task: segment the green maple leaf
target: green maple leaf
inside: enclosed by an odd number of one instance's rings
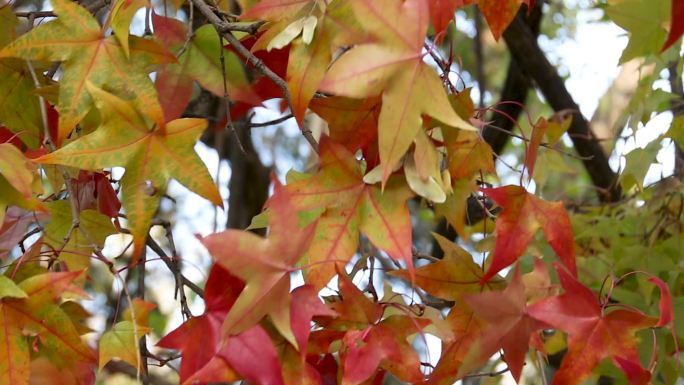
[[[97,170],[108,167],[122,166],[126,168],[122,182],[123,207],[126,212],[131,232],[134,238],[134,256],[137,256],[144,245],[151,220],[157,209],[159,201],[169,179],[173,178],[188,188],[217,205],[222,207],[222,199],[206,167],[194,151],[193,147],[206,127],[206,121],[202,119],[178,119],[167,123],[164,130],[159,127],[150,127],[148,120],[137,111],[133,105],[88,83],[87,86],[102,117],[101,126],[92,133],[76,140],[57,151],[36,159],[37,162],[70,166],[88,170]]]
[[[126,56],[124,49],[115,36],[105,36],[105,32],[89,12],[76,3],[68,0],[54,0],[52,4],[56,13],[59,17],[40,26],[21,36],[0,51],[0,58],[17,57],[30,60],[57,61],[63,62],[63,70],[60,81],[58,110],[60,114],[59,119],[59,137],[55,139],[59,145],[86,114],[92,106],[92,98],[87,91],[86,82],[90,82],[99,87],[105,86],[122,94],[131,94],[135,96],[134,102],[139,109],[145,111],[160,126],[164,125],[163,114],[153,85],[148,76],[148,67],[157,63],[174,62],[175,58],[163,48],[151,40],[135,37],[129,37],[130,61]]]
[[[101,369],[110,361],[114,359],[119,359],[132,365],[135,367],[139,367],[141,371],[145,371],[142,363],[144,358],[140,357],[140,352],[138,342],[143,335],[150,332],[150,328],[140,325],[135,324],[131,321],[123,321],[116,324],[109,330],[102,335],[99,346],[99,368]]]
[[[423,62],[423,45],[429,21],[428,3],[421,0],[380,0],[376,1],[350,0],[359,23],[369,31],[369,42],[354,47],[332,64],[320,86],[323,91],[354,98],[361,98],[382,94],[382,108],[378,122],[380,159],[382,168],[382,180],[384,184],[412,143],[422,126],[422,115],[428,115],[450,126],[468,130],[475,130],[472,126],[457,115],[449,103],[439,78],[433,69]]]
[[[194,30],[190,40],[186,45],[187,35],[187,25],[175,19],[162,16],[153,13],[152,20],[155,31],[155,37],[169,49],[178,54],[178,63],[172,63],[162,66],[157,73],[155,84],[167,119],[175,118],[181,115],[185,109],[192,95],[193,88],[193,81],[197,81],[202,87],[218,96],[223,97],[227,92],[231,100],[248,102],[254,105],[260,104],[260,100],[251,90],[244,69],[240,60],[234,53],[222,48],[226,43],[220,40],[214,27],[208,24]],[[222,67],[220,56],[223,49],[224,61]]]
[[[629,42],[627,46],[624,50],[620,59],[619,64],[623,64],[632,59],[641,56],[658,53],[661,49],[666,38],[667,32],[666,26],[670,16],[669,1],[663,0],[626,0],[609,5],[605,10],[606,15],[610,18],[619,26],[630,32]]]
[[[90,267],[91,255],[95,247],[102,248],[106,237],[117,232],[110,218],[95,210],[84,210],[79,213],[79,227],[72,229],[72,218],[70,202],[66,200],[61,200],[46,204],[50,213],[51,220],[44,227],[44,242],[55,250],[62,250],[59,256],[59,260],[65,263],[69,271],[78,271]],[[68,233],[69,235],[68,242],[63,241]]]
[[[22,133],[19,137],[27,146],[34,148],[38,146],[40,136],[41,118],[38,100],[33,93],[35,86],[27,67],[22,61],[14,59],[0,59],[0,66],[0,114],[0,126],[4,125],[14,133]],[[0,8],[0,47],[4,47],[16,38],[15,30],[19,23],[10,6]]]

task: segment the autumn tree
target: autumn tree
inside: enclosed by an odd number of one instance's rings
[[[592,5],[630,36],[620,60],[622,71],[592,117],[584,117],[559,72],[539,46],[537,36],[553,33],[558,15],[571,19],[574,11],[555,1],[495,0],[87,0],[15,1],[0,5],[0,385],[109,383],[118,377],[145,384],[251,383],[265,385],[451,384],[509,377],[520,383],[676,384],[684,375],[679,351],[684,333],[683,231],[684,187],[684,90],[682,85],[684,0],[612,0]],[[210,260],[205,279],[193,279],[187,244],[195,239],[180,227],[184,214],[214,226],[214,232],[195,235]],[[623,156],[620,143],[635,139],[655,117],[666,117],[671,127]],[[186,211],[170,186],[181,186],[215,206],[214,212]],[[670,145],[674,174],[646,178],[664,144]],[[231,166],[229,182],[200,158],[199,142]],[[283,126],[298,128],[295,138],[275,129],[267,136],[259,131]],[[266,105],[274,119],[263,121]],[[271,164],[262,159],[271,148]],[[226,211],[226,226],[217,220]]]

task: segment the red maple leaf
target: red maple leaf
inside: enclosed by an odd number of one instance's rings
[[[338,314],[337,318],[324,325],[328,332],[326,344],[328,344],[341,337],[343,345],[340,356],[343,368],[342,385],[354,385],[362,383],[382,371],[389,371],[402,381],[413,382],[421,381],[423,377],[420,371],[420,363],[418,355],[407,340],[408,336],[420,332],[430,321],[426,319],[415,319],[406,315],[395,315],[382,319],[385,306],[372,301],[361,292],[343,270],[338,267],[340,298],[330,305]],[[335,329],[347,332],[336,333]]]
[[[219,349],[221,337],[220,328],[227,313],[244,287],[243,282],[218,265],[214,265],[210,272],[204,292],[205,312],[200,316],[189,319],[182,325],[165,336],[158,342],[158,346],[166,348],[179,350],[183,357],[180,370],[180,379],[181,383],[185,382],[188,378],[204,366],[215,356]]]
[[[447,28],[449,23],[454,19],[456,9],[464,5],[464,0],[431,0],[429,3],[430,18],[436,34],[438,37]]]
[[[473,295],[464,295],[463,299],[470,306],[477,317],[489,323],[488,327],[484,330],[478,345],[477,361],[481,365],[498,350],[503,349],[506,362],[515,380],[519,381],[530,341],[536,331],[550,326],[528,315],[528,310],[524,286],[518,268],[516,268],[511,283],[502,291],[488,291]],[[469,364],[467,369],[472,369]]]
[[[310,285],[304,285],[293,290],[291,294],[292,298],[290,315],[293,333],[297,341],[302,358],[304,358],[307,350],[306,348],[311,330],[311,321],[314,316],[323,317],[331,317],[337,314],[321,302],[314,287]]]
[[[492,264],[480,283],[487,281],[501,270],[515,262],[523,253],[539,228],[542,229],[548,242],[564,264],[572,274],[576,276],[575,249],[572,227],[567,213],[561,202],[547,202],[529,193],[523,188],[518,186],[510,185],[502,187],[481,189],[484,193],[502,207],[503,211],[496,221],[496,243],[492,258]]]
[[[610,311],[600,303],[596,295],[559,264],[555,265],[564,291],[562,295],[545,299],[528,307],[528,314],[538,320],[568,333],[568,351],[554,379],[553,385],[572,385],[580,383],[591,375],[593,369],[605,358],[609,358],[628,375],[633,384],[647,384],[650,376],[643,376],[645,369],[638,370],[641,366],[634,333],[639,330],[656,326],[658,318],[650,317],[633,310],[622,308]]]
[[[277,351],[269,335],[262,326],[258,324],[236,335],[230,336],[224,344],[205,366],[188,379],[185,383],[190,384],[223,382],[235,382],[241,378],[260,385],[284,385],[281,366]],[[203,336],[199,341],[204,341],[207,336]],[[235,375],[236,371],[240,376]]]
[[[666,41],[663,46],[662,51],[664,51],[676,42],[684,33],[684,1],[680,0],[672,0],[671,17],[671,24],[669,33]]]

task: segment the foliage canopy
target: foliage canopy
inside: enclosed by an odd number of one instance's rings
[[[684,212],[684,99],[681,36],[684,32],[684,0],[611,0],[595,6],[630,35],[619,64],[639,70],[628,100],[610,105],[614,115],[599,133],[600,117],[588,122],[537,43],[542,15],[559,11],[552,2],[528,0],[134,0],[90,1],[50,0],[50,8],[18,0],[0,8],[0,385],[105,383],[120,372],[144,383],[208,384],[241,381],[263,385],[451,384],[510,373],[516,382],[553,375],[553,385],[587,383],[673,384],[684,376],[679,350],[684,329],[683,241]],[[174,242],[175,201],[165,191],[173,179],[222,210],[225,204],[215,178],[195,150],[199,140],[211,145],[231,166],[229,229],[197,237],[212,259],[206,282],[190,280]],[[249,133],[291,120],[309,146],[309,167],[282,178],[262,165]],[[609,163],[622,136],[636,135],[657,114],[672,114],[670,130],[628,153],[617,172]],[[650,184],[645,177],[664,140],[674,144],[675,173]],[[483,48],[489,55],[510,55],[505,85],[487,92]],[[183,318],[180,326],[168,332],[158,304],[178,299]],[[253,124],[254,109],[275,98],[280,119]],[[455,12],[475,22],[476,38],[466,36],[454,22]],[[172,276],[176,294],[165,293],[152,274]],[[141,37],[130,33],[135,15],[144,15],[145,32]],[[203,298],[203,314],[191,314],[192,296]],[[474,73],[480,102],[474,103],[468,81]],[[126,239],[120,255],[112,255],[112,242]],[[98,317],[106,325],[103,331],[89,328]],[[500,103],[484,105],[493,94],[501,97]],[[543,104],[532,97],[535,88],[545,97]],[[438,344],[442,355],[428,363]],[[475,45],[460,53],[466,39]],[[518,140],[504,148],[509,136]]]

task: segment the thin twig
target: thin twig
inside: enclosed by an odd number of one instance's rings
[[[541,378],[541,384],[544,385],[548,385],[548,382],[546,377],[546,373],[544,361],[544,358],[541,352],[537,351],[536,353],[538,365],[539,365],[539,369]]]
[[[194,34],[194,29],[193,25],[194,19],[194,6],[192,2],[188,3],[189,10],[188,23],[186,37],[183,45],[179,51],[176,55],[177,58],[180,58],[189,46],[192,38]]]
[[[180,267],[175,259],[173,260],[165,253],[163,249],[152,237],[148,236],[147,240],[147,244],[161,259],[167,266],[174,276],[175,282],[175,293],[174,298],[179,300],[181,307],[181,311],[186,318],[191,318],[192,314],[187,303],[187,298],[185,294],[184,287],[188,287],[198,295],[198,296],[203,297],[203,290],[183,275]]]
[[[483,107],[484,103],[486,87],[486,79],[484,67],[484,58],[483,49],[482,32],[483,28],[482,21],[482,17],[479,8],[475,8],[474,21],[475,19],[475,29],[474,48],[476,67],[476,75],[479,92],[479,107]]]
[[[77,196],[76,195],[73,186],[70,181],[70,177],[65,167],[57,165],[57,168],[63,178],[69,196],[72,219],[71,227],[68,229],[61,246],[56,252],[56,256],[60,256],[59,255],[69,241],[74,230],[80,226],[80,210]],[[51,152],[55,152],[56,148],[50,133],[44,97],[39,94],[39,99],[42,123],[43,123],[46,140],[46,145]],[[26,63],[34,83],[35,88],[40,90],[41,86],[34,68],[31,61],[27,59]]]
[[[265,76],[276,84],[281,90],[290,111],[294,111],[292,99],[286,82],[279,76],[269,68],[258,58],[249,51],[231,32],[237,30],[227,28],[227,23],[214,13],[210,6],[203,0],[191,0],[206,18],[212,24],[218,29],[238,53],[242,56],[260,72]],[[300,127],[302,134],[317,154],[319,151],[318,144],[310,130],[305,127]]]
[[[140,262],[138,266],[137,289],[138,297],[143,300],[145,299],[145,293],[146,287],[145,282],[147,253],[145,248],[142,249],[139,259]],[[141,359],[140,365],[142,366],[142,372],[146,374],[143,377],[143,385],[149,385],[150,383],[148,376],[149,369],[146,357],[148,352],[146,336],[144,333],[139,339],[139,352]],[[134,324],[139,323],[137,319],[133,318],[133,303],[130,301],[129,306],[131,310],[132,320]]]
[[[487,377],[494,377],[505,373],[511,370],[507,366],[506,368],[498,371],[493,372],[477,373],[467,375],[463,376],[464,380],[466,378]]]
[[[292,114],[288,114],[284,116],[270,121],[255,123],[250,122],[245,124],[250,128],[265,127],[279,124],[280,123],[284,122],[294,117]]]
[[[581,160],[589,160],[594,156],[589,156],[585,157],[564,151],[557,148],[554,145],[544,142],[539,144],[540,147],[548,148],[548,149],[556,151],[563,155],[576,159]],[[521,135],[516,134],[502,128],[490,124],[486,124],[488,128],[492,128],[505,134],[515,138],[519,139],[524,142],[530,142],[531,140]]]

